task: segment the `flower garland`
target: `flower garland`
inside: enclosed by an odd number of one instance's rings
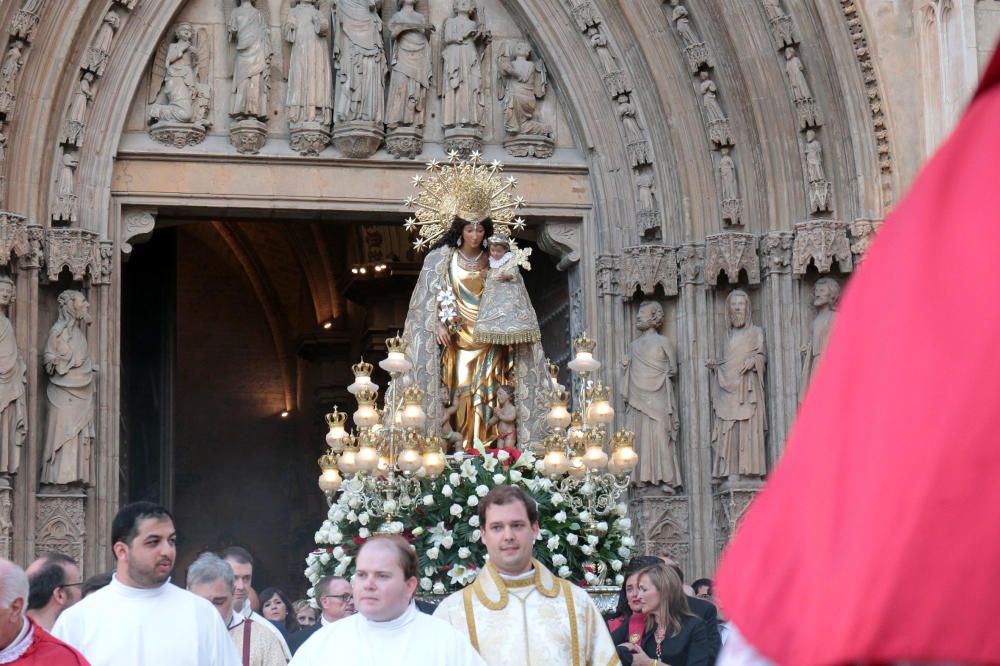
[[[423,497],[411,514],[390,526],[414,545],[418,554],[420,571],[419,588],[422,593],[444,595],[472,583],[487,555],[477,513],[479,501],[497,484],[513,484],[525,490],[538,502],[540,529],[534,557],[558,575],[582,586],[623,583],[622,566],[633,554],[635,545],[625,503],[618,504],[613,513],[588,531],[583,528],[590,517],[585,512],[575,513],[568,499],[553,489],[555,483],[541,473],[541,462],[531,453],[511,449],[487,450],[477,443],[475,455],[455,454],[449,461],[449,468],[439,478],[421,480]],[[315,535],[317,548],[307,556],[305,575],[313,586],[322,577],[330,575],[350,578],[354,570],[354,558],[361,544],[380,527],[378,518],[359,511],[360,501],[343,492],[330,508],[327,518]]]

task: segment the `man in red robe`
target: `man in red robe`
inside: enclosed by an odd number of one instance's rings
[[[746,514],[725,554],[716,580],[722,602],[739,633],[727,642],[720,664],[776,663],[783,665],[899,663],[903,662],[996,663],[1000,656],[1000,565],[1000,535],[996,518],[1000,500],[1000,353],[1000,309],[995,278],[1000,234],[1000,194],[995,163],[1000,150],[1000,56],[995,56],[964,118],[884,224],[865,261],[849,285],[823,357],[789,437],[785,455]]]
[[[0,664],[15,664],[21,666],[90,666],[84,657],[71,647],[50,635],[25,614],[29,587],[27,575],[21,568],[7,560],[0,558]]]

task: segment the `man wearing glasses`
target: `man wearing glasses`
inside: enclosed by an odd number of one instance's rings
[[[29,577],[29,591],[27,615],[46,631],[51,631],[59,615],[65,610],[80,600],[82,579],[80,569],[72,558],[61,553],[45,553],[28,567]]]
[[[316,598],[322,611],[320,621],[311,627],[304,627],[290,636],[288,641],[289,647],[293,653],[314,633],[322,627],[351,615],[355,612],[351,584],[344,578],[329,576],[320,579],[314,587]]]

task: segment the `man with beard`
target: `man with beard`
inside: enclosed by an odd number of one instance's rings
[[[209,602],[172,584],[169,579],[176,559],[176,534],[172,516],[164,507],[148,502],[137,502],[123,507],[114,518],[112,525],[113,552],[116,559],[116,572],[110,584],[87,597],[61,614],[52,634],[79,650],[95,666],[239,666],[240,660],[219,614]]]

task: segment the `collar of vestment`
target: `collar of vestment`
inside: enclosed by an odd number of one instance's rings
[[[406,610],[398,617],[390,620],[382,621],[369,620],[359,613],[361,623],[368,631],[381,632],[396,631],[402,629],[413,622],[419,612],[416,608],[415,604],[412,600]]]
[[[152,599],[158,597],[166,590],[166,586],[172,585],[170,577],[162,584],[156,587],[150,588],[139,588],[126,585],[118,579],[117,574],[113,574],[112,579],[108,587],[116,594],[132,599]]]
[[[0,664],[5,664],[13,662],[19,659],[31,646],[33,642],[35,630],[35,625],[29,618],[23,618],[23,622],[21,630],[11,643],[0,650]]]
[[[532,559],[532,564],[534,568],[534,576],[521,580],[505,580],[492,562],[487,562],[472,585],[473,590],[481,604],[491,610],[501,610],[505,608],[509,600],[509,588],[524,587],[534,585],[542,595],[551,598],[558,596],[560,589],[560,579],[553,574],[537,560]]]

